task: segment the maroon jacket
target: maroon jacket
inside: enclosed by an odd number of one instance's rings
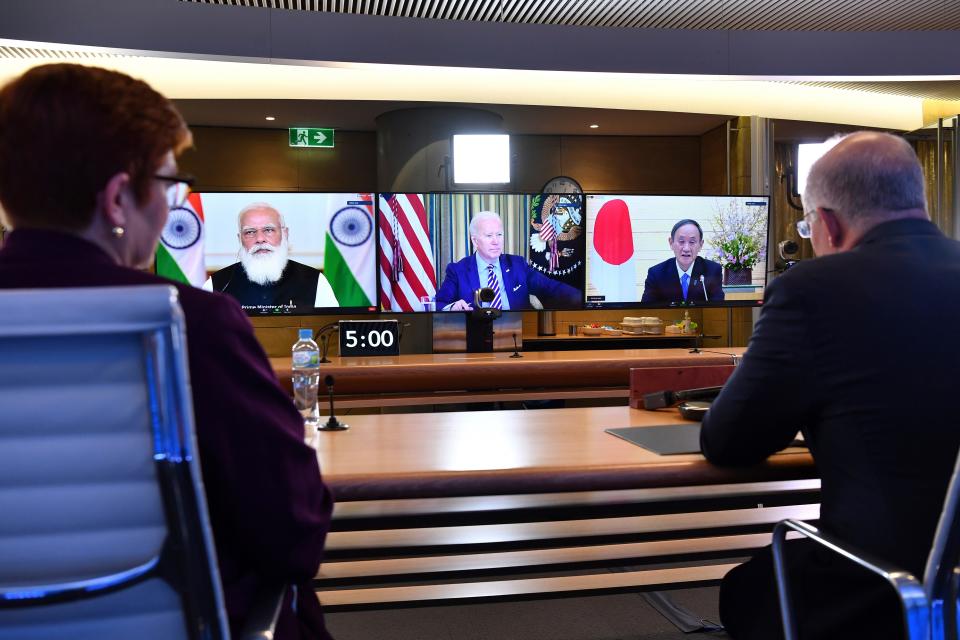
[[[264,579],[286,581],[298,585],[297,614],[292,610],[290,593],[278,624],[277,639],[329,638],[311,582],[320,562],[329,525],[333,499],[322,481],[315,451],[305,444],[303,421],[279,383],[247,319],[233,298],[172,282],[157,276],[116,265],[99,247],[75,236],[57,232],[26,229],[9,232],[0,253],[0,288],[34,288],[160,284],[175,284],[186,319],[190,375],[202,472],[231,627],[235,633]]]

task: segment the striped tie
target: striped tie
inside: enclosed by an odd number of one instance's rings
[[[487,277],[487,287],[493,290],[495,295],[490,307],[492,308],[501,309],[502,307],[501,293],[498,281],[495,272],[493,264],[488,264],[487,269],[488,274]]]

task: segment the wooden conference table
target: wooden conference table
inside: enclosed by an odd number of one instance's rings
[[[417,354],[379,357],[332,357],[332,363],[321,365],[321,374],[334,376],[338,404],[341,408],[416,405],[510,400],[625,398],[629,396],[630,368],[673,367],[731,364],[734,355],[742,355],[746,348],[736,347],[692,353],[687,348],[525,352],[522,358],[511,358],[511,352],[478,353]],[[284,387],[290,390],[291,360],[286,358],[270,358],[271,364]]]
[[[688,423],[675,410],[646,411],[617,406],[526,411],[486,411],[413,414],[359,415],[345,417],[349,431],[318,433],[318,455],[324,477],[339,501],[426,497],[690,486],[817,477],[807,449],[789,449],[770,458],[766,463],[743,469],[716,468],[698,454],[661,456],[605,432],[606,428]]]
[[[718,557],[738,559],[769,542],[769,529],[783,517],[818,518],[819,483],[811,457],[805,449],[787,449],[762,464],[743,469],[716,469],[698,454],[661,456],[604,432],[605,428],[678,424],[683,422],[674,410],[647,412],[623,406],[522,411],[492,411],[348,416],[349,431],[319,433],[316,442],[323,476],[336,497],[333,526],[327,542],[327,557],[318,576],[318,596],[325,607],[336,609],[373,608],[440,602],[539,597],[714,583],[734,564],[719,564]],[[679,560],[680,566],[610,571],[609,567]]]

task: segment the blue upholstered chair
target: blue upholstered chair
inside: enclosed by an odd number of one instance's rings
[[[903,608],[904,618],[904,636],[907,640],[958,639],[958,564],[960,560],[960,512],[957,507],[960,500],[960,457],[958,457],[950,483],[925,569],[922,583],[910,573],[851,548],[841,540],[801,521],[784,520],[775,527],[773,535],[773,554],[779,600],[784,629],[785,640],[794,640],[798,637],[795,617],[792,610],[783,554],[785,537],[789,531],[794,531],[885,579],[896,592]]]
[[[230,638],[197,456],[182,313],[174,287],[162,286],[0,291],[0,639],[211,639]],[[278,613],[282,588],[258,610],[257,626],[267,629]]]

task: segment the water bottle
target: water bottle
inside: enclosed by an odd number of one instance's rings
[[[318,344],[312,339],[312,329],[299,329],[299,340],[292,346],[292,383],[294,394],[294,402],[304,419],[305,425],[310,426],[319,426],[318,404],[319,364],[320,357]]]

